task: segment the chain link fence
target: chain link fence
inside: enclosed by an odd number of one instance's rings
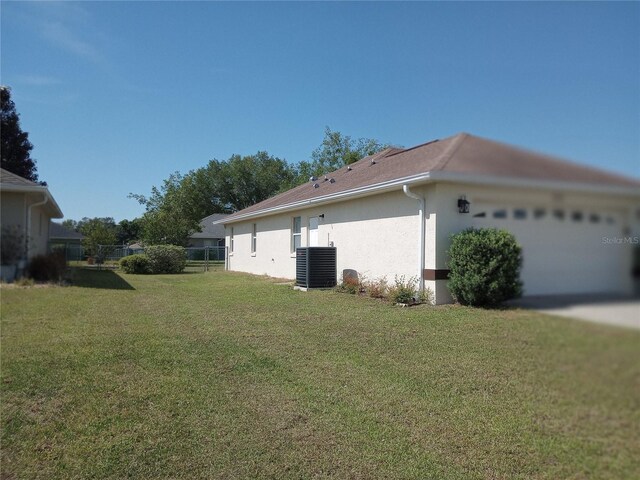
[[[144,253],[144,248],[131,248],[121,245],[99,245],[96,255],[88,255],[83,246],[75,244],[50,244],[49,250],[64,253],[67,264],[73,266],[94,266],[98,269],[118,269],[120,259],[130,255]],[[205,272],[225,269],[226,247],[222,246],[206,246],[204,247],[185,247],[185,253],[187,261],[185,272]]]

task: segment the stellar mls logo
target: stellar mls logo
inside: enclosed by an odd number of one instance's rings
[[[627,236],[623,237],[602,237],[602,243],[609,245],[620,245],[627,244],[636,245],[640,244],[640,237],[636,236]]]

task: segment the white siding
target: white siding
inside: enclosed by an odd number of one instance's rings
[[[234,253],[229,256],[229,269],[290,279],[295,278],[295,255],[291,253],[291,235],[292,217],[302,216],[302,246],[309,245],[309,218],[324,214],[324,218],[320,218],[318,229],[318,246],[329,246],[331,241],[337,249],[338,277],[345,268],[354,269],[368,278],[386,277],[392,281],[395,275],[418,276],[419,227],[417,202],[405,196],[401,191],[389,193],[275,215],[233,224],[235,241]],[[257,250],[252,257],[250,241],[253,222],[257,224]],[[227,228],[227,236],[230,232],[230,224]]]
[[[449,184],[437,184],[436,190],[438,216],[436,240],[436,268],[447,268],[447,250],[450,244],[450,235],[469,227],[492,227],[503,228],[513,233],[523,248],[523,264],[522,277],[525,295],[609,292],[630,293],[632,288],[630,270],[632,251],[632,244],[613,245],[604,242],[602,237],[621,238],[629,235],[634,229],[632,214],[638,206],[631,198],[517,189],[495,188]],[[470,214],[460,214],[457,210],[457,199],[463,194],[471,203]],[[439,303],[447,301],[446,281],[440,281],[437,294]],[[507,219],[492,218],[493,211],[503,208],[507,210]],[[532,217],[535,208],[542,208],[548,213],[544,218],[536,219]],[[513,209],[524,209],[528,216],[524,219],[514,219]],[[565,211],[565,219],[561,221],[552,217],[552,212],[557,209]],[[570,214],[575,211],[582,212],[585,218],[580,222],[573,221]],[[600,215],[600,222],[592,224],[587,216],[592,213]],[[473,218],[483,210],[488,214],[486,218]],[[615,221],[611,224],[606,222],[607,216]]]
[[[50,218],[43,205],[38,207],[33,207],[31,214],[31,232],[29,244],[29,259],[36,255],[42,255],[47,253],[48,248],[49,226]]]
[[[523,275],[525,294],[608,292],[628,293],[633,289],[630,272],[633,244],[605,244],[603,237],[627,237],[640,234],[640,220],[638,199],[618,197],[444,183],[412,187],[413,192],[425,197],[426,238],[425,243],[425,269],[448,269],[447,252],[452,234],[469,227],[494,226],[512,231],[523,247]],[[318,246],[337,246],[338,277],[345,268],[354,269],[370,279],[386,276],[391,282],[397,274],[416,278],[419,274],[419,222],[417,201],[408,197],[398,187],[397,191],[269,216],[227,225],[227,236],[232,224],[235,234],[235,252],[229,256],[229,269],[290,279],[295,278],[295,255],[291,253],[292,217],[301,216],[301,246],[309,245],[309,218],[324,214],[318,225]],[[565,209],[568,215],[575,210],[615,218],[615,224],[590,223],[587,217],[582,223],[566,218],[564,222],[556,222],[550,218],[536,222],[532,217],[533,208],[543,207],[549,212],[555,208]],[[425,281],[425,286],[433,289],[438,304],[452,302],[445,280]],[[509,219],[473,218],[474,213],[496,207],[509,209]],[[459,214],[456,201],[462,194],[471,202],[471,213]],[[252,223],[257,223],[258,248],[254,255],[250,252]],[[524,208],[528,211],[527,220],[513,219],[513,208]]]
[[[27,215],[28,205],[41,201],[42,195],[31,195],[23,193],[2,192],[0,219],[3,226],[15,226],[24,237],[26,234],[25,224],[27,223]],[[28,258],[32,258],[33,256],[47,253],[49,232],[49,224],[50,218],[45,206],[33,207],[31,213],[29,247]]]

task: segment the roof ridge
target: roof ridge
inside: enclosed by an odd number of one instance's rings
[[[431,170],[443,170],[446,165],[451,159],[455,153],[470,135],[464,132],[461,132],[456,135],[452,137],[453,139],[452,143],[448,146],[442,154],[440,159]]]
[[[423,143],[409,148],[403,149],[398,149],[398,151],[387,156],[389,157],[394,156],[399,154],[414,150],[418,148],[426,146],[440,141],[440,139],[434,139]]]
[[[555,155],[551,153],[536,150],[532,148],[512,144],[502,141],[469,134],[463,132],[466,137],[471,138],[505,148],[509,148],[522,154],[534,155],[544,159],[557,165],[562,165],[587,171],[626,181],[630,180],[638,183],[640,179],[635,176],[627,175],[598,166],[586,164],[576,160]]]

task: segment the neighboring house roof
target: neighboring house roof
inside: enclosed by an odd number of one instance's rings
[[[4,169],[0,168],[0,190],[4,192],[29,193],[42,193],[45,197],[47,201],[44,205],[49,211],[51,215],[51,218],[62,218],[63,214],[54,198],[49,191],[47,187],[28,180]]]
[[[64,240],[81,240],[85,237],[80,233],[69,229],[58,223],[54,222],[50,222],[49,235],[49,239]]]
[[[215,226],[213,222],[217,222],[226,218],[229,214],[223,214],[218,213],[207,216],[200,221],[201,232],[197,232],[191,235],[190,238],[202,238],[206,239],[213,238],[219,238],[217,239],[225,238],[225,230],[223,224],[216,224]]]
[[[441,140],[436,140],[407,149],[389,148],[342,168],[244,209],[225,218],[221,224],[311,205],[337,201],[345,197],[360,196],[389,190],[403,184],[413,184],[434,181],[453,181],[509,185],[549,186],[640,195],[640,181],[594,168],[581,165],[464,133]]]
[[[138,242],[131,244],[126,247],[133,250],[139,250],[144,249],[144,246],[140,243],[136,243]]]

